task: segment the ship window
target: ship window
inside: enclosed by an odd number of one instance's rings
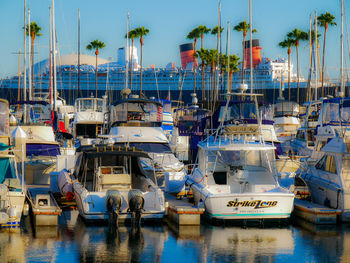
[[[324,155],[321,159],[316,165],[316,169],[324,171],[335,174],[337,173],[335,160],[334,156]]]
[[[304,132],[302,130],[298,130],[297,133],[296,138],[302,140],[306,139],[304,137]]]
[[[319,151],[325,146],[326,142],[326,141],[319,141],[317,145],[316,151]]]

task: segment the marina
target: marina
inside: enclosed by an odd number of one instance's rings
[[[127,10],[132,4],[120,3],[118,28],[106,32],[107,22],[98,30],[91,26],[91,21],[83,21],[81,35],[80,6],[77,13],[69,15],[69,25],[78,30],[61,40],[63,3],[52,0],[43,21],[36,12],[42,8],[29,0],[23,0],[21,29],[15,30],[23,35],[24,52],[18,51],[18,73],[9,75],[0,67],[0,261],[9,262],[273,262],[350,262],[350,141],[350,85],[344,34],[348,34],[344,0],[336,7],[339,17],[310,5],[308,15],[300,13],[299,18],[308,18],[308,29],[290,28],[283,39],[279,31],[271,28],[270,33],[279,34],[279,43],[262,26],[256,7],[268,10],[259,3],[243,0],[248,12],[249,23],[244,19],[232,25],[232,14],[244,13],[241,6],[219,0],[214,5],[218,11],[208,10],[217,20],[211,28],[200,24],[190,30],[181,38],[171,42],[179,61],[164,64],[166,44],[188,19],[179,19],[176,30],[172,29],[171,19],[165,23],[139,25],[138,19],[154,22],[154,16],[135,16]],[[115,3],[99,6],[101,13],[96,15],[96,26],[100,23]],[[340,46],[340,68],[334,68],[335,46]],[[155,45],[150,39],[154,38],[163,27],[163,44]],[[340,40],[336,40],[331,30],[340,23]],[[86,36],[94,31],[102,34],[87,43]],[[81,11],[84,15],[92,11],[88,0]],[[286,50],[287,59],[280,55],[274,46]],[[151,53],[153,63],[163,62],[163,66],[148,63]],[[44,33],[46,47],[38,43]],[[160,7],[155,7],[160,17],[164,15]],[[113,48],[118,58],[108,56]],[[324,37],[320,57],[320,36]],[[276,28],[282,29],[282,23],[273,23]],[[196,20],[194,12],[187,21]],[[330,39],[326,50],[327,29]],[[231,32],[239,33],[242,37],[231,36]],[[91,55],[81,52],[82,45]],[[189,11],[185,7],[181,12],[184,16]],[[41,26],[48,26],[48,32],[42,30]]]

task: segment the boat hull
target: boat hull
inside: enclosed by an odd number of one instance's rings
[[[109,218],[109,213],[106,208],[106,192],[89,192],[83,185],[78,182],[74,182],[73,186],[77,205],[79,213],[82,218],[87,221],[107,221]],[[155,191],[144,192],[143,195],[145,202],[141,217],[146,220],[158,220],[163,218],[165,211],[164,200],[164,196],[161,190],[159,189]],[[122,205],[121,210],[118,216],[118,220],[123,221],[131,219],[131,214],[129,210],[128,203],[128,191],[119,191],[122,196]]]
[[[211,218],[229,220],[279,219],[285,219],[289,218],[293,209],[294,194],[285,192],[245,193],[216,194],[214,195],[210,194],[205,188],[201,189],[195,186],[192,186],[195,202],[199,204],[203,202],[207,216]]]

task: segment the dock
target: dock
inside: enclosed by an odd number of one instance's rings
[[[337,222],[337,216],[341,214],[341,210],[339,209],[334,209],[317,204],[307,201],[299,199],[295,199],[294,202],[294,212],[293,210],[294,215],[314,224],[336,224]]]
[[[202,207],[195,206],[187,201],[187,199],[177,199],[177,197],[169,194],[165,193],[165,197],[167,204],[168,204],[166,210],[167,208],[166,215],[168,216],[168,220],[172,222],[174,224],[181,226],[200,225],[201,219],[200,221],[201,216],[204,212],[205,209]]]

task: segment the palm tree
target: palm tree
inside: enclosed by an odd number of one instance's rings
[[[136,37],[139,38],[140,38],[141,52],[141,61],[140,66],[141,64],[140,73],[140,97],[142,94],[142,78],[143,60],[143,49],[144,39],[143,37],[147,35],[149,33],[149,29],[145,28],[142,26],[143,27],[139,27],[135,29],[134,29],[136,33]]]
[[[308,33],[307,33],[296,28],[287,34],[287,38],[289,38],[294,39],[295,43],[296,50],[297,64],[297,103],[299,103],[299,56],[298,54],[299,42],[308,39]]]
[[[211,30],[211,34],[213,35],[217,35],[219,30],[218,31],[218,26],[216,26]],[[224,28],[222,27],[220,27],[220,34],[223,32]]]
[[[128,32],[128,37],[127,35],[127,34],[125,34],[125,38],[127,38],[127,36],[130,40],[131,38],[132,43],[131,58],[131,66],[130,71],[131,69],[130,76],[130,87],[132,90],[132,81],[133,77],[132,79],[133,69],[133,54],[134,40],[137,36],[136,32],[134,31],[136,30],[131,30]],[[131,51],[128,48],[129,52]],[[129,54],[126,55],[129,56]]]
[[[317,17],[318,23],[319,26],[324,27],[324,41],[323,46],[322,65],[322,73],[321,77],[322,85],[322,96],[324,96],[324,63],[325,55],[326,37],[327,31],[329,24],[330,26],[334,26],[338,25],[334,22],[335,17],[331,14],[328,12],[324,13]]]
[[[199,31],[198,28],[196,28],[194,29],[188,33],[187,38],[188,39],[194,40],[194,55],[196,58],[196,47],[197,39],[201,36]],[[196,93],[196,69],[195,71],[196,64],[194,60],[193,62],[193,66],[194,78],[194,85],[193,92]]]
[[[207,57],[210,67],[210,72],[211,80],[209,100],[211,97],[211,101],[214,97],[214,84],[213,80],[214,80],[213,74],[215,69],[215,67],[217,60],[218,51],[215,49],[210,49],[207,54],[208,58]]]
[[[204,48],[203,45],[204,34],[209,34],[207,33],[211,32],[210,28],[205,27],[207,26],[200,25],[195,29],[197,29],[200,35],[201,39],[201,48]]]
[[[95,50],[96,60],[95,77],[95,95],[96,99],[98,97],[97,80],[97,74],[98,60],[99,50],[105,47],[106,45],[105,43],[96,39],[96,40],[93,41],[89,43],[86,47],[87,50]]]
[[[198,58],[198,56],[201,60],[202,72],[202,101],[204,101],[206,100],[205,89],[204,80],[205,82],[205,68],[209,63],[209,54],[208,50],[201,48],[200,50],[196,52],[195,56]]]
[[[290,65],[291,57],[290,59],[291,51],[291,47],[294,46],[295,46],[295,40],[293,39],[288,38],[278,44],[279,46],[283,48],[287,48],[288,56],[288,88],[289,94],[288,99],[291,100],[291,96],[290,79]]]
[[[204,47],[203,44],[204,34],[208,34],[211,30],[205,26],[204,27],[201,23],[197,28],[193,29],[200,35],[201,41],[201,49],[205,48]],[[205,75],[204,69],[204,65],[202,62],[202,93],[204,92],[205,88],[205,79],[204,81]]]
[[[222,67],[224,72],[230,71],[229,72],[229,76],[228,83],[227,92],[231,93],[231,86],[232,76],[234,72],[238,72],[239,71],[239,67],[238,66],[242,63],[238,60],[240,59],[237,55],[233,54],[229,56],[229,65],[227,68],[227,55],[222,55],[222,62],[223,60]]]
[[[244,81],[244,77],[245,61],[245,51],[244,53],[245,47],[245,40],[247,33],[250,28],[250,25],[246,23],[246,22],[244,19],[243,21],[236,25],[233,29],[238,32],[243,32],[243,41],[242,45],[243,49],[243,60],[242,64],[241,79],[241,83],[245,82]],[[257,31],[258,30],[254,29],[253,28],[252,33],[256,33]]]
[[[31,47],[31,59],[30,63],[32,68],[32,76],[31,76],[34,81],[34,44],[35,38],[41,36],[42,34],[40,33],[41,29],[41,27],[37,25],[37,23],[33,21],[33,22],[30,23],[30,27]],[[29,26],[27,23],[26,28],[26,35],[29,35]],[[34,92],[33,89],[32,92]]]

